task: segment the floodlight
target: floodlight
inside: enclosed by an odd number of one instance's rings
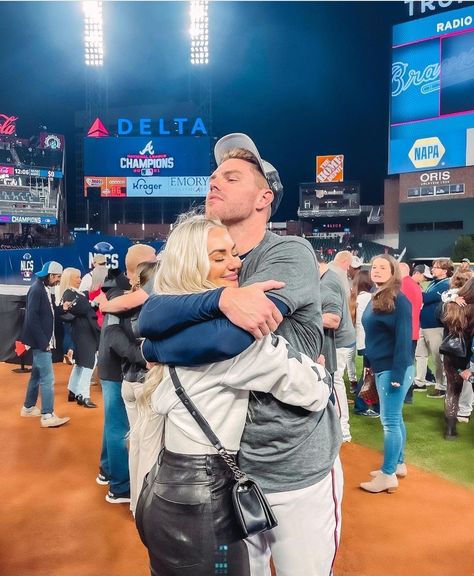
[[[191,22],[190,31],[191,39],[190,60],[192,65],[201,65],[209,63],[208,25],[208,0],[191,0],[190,5],[190,18]]]
[[[88,66],[103,66],[103,27],[102,4],[101,0],[83,1],[84,23],[84,46],[85,64]]]

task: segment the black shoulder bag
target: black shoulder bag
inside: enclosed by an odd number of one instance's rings
[[[235,483],[232,490],[232,499],[237,522],[241,528],[245,537],[260,533],[273,528],[277,525],[277,521],[269,503],[257,483],[246,475],[237,465],[233,456],[224,448],[206,420],[189,397],[183,388],[174,367],[170,366],[169,371],[176,393],[206,436],[229,467],[234,475]]]

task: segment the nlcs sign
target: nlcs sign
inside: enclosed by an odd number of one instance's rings
[[[438,137],[431,137],[429,138],[419,139],[415,141],[408,155],[413,165],[417,168],[428,168],[437,166],[441,160],[445,152],[445,148]]]

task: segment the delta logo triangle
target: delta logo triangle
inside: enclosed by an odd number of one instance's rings
[[[88,132],[87,136],[90,137],[108,137],[109,133],[107,129],[98,117],[96,119],[91,126]]]

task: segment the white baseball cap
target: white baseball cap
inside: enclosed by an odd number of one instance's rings
[[[273,215],[277,210],[283,196],[284,190],[278,172],[275,167],[268,162],[262,159],[256,146],[250,137],[242,133],[232,133],[221,138],[215,145],[214,152],[215,158],[218,166],[222,163],[224,156],[230,151],[234,149],[239,148],[249,151],[254,155],[268,184],[274,195],[274,199],[271,206],[271,214]]]
[[[45,277],[50,274],[63,274],[63,269],[62,265],[55,261],[49,261],[45,263],[40,271],[36,272],[36,276],[40,278]]]

